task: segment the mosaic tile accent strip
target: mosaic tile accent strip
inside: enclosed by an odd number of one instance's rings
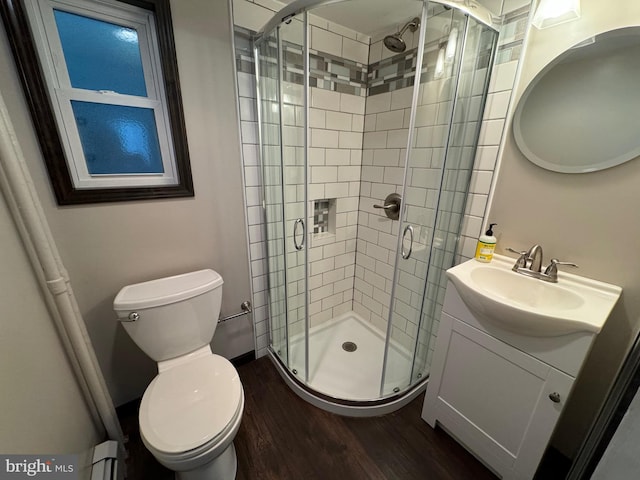
[[[352,61],[334,56],[326,53],[311,49],[309,50],[310,76],[310,86],[343,93],[365,97],[367,93],[368,70],[368,66],[361,63]]]
[[[369,96],[385,93],[408,87],[413,86],[415,81],[415,70],[417,62],[417,55],[418,49],[414,48],[403,53],[370,65],[368,74],[369,92]]]
[[[414,86],[418,49],[415,48],[368,66],[363,64],[340,58],[324,52],[309,49],[310,76],[309,81],[311,87],[364,97],[377,95]],[[285,42],[283,46],[285,66],[284,81],[301,85],[304,81],[303,54],[301,45]],[[255,65],[252,55],[250,31],[236,27],[236,64],[239,72],[255,74]],[[437,41],[427,46],[423,63],[422,83],[433,80],[433,69],[428,69],[426,65],[434,65],[438,54]],[[515,55],[520,56],[524,34],[514,42],[502,45],[502,64]],[[487,49],[478,56],[478,67],[488,66],[490,61],[490,42],[487,42]],[[523,17],[525,29],[529,10],[524,8],[514,12],[513,21],[520,25]],[[275,58],[277,47],[273,44],[268,58]]]
[[[415,81],[415,73],[418,49],[415,48],[389,58],[369,65],[369,97],[413,86]],[[432,81],[440,43],[437,40],[426,45],[422,68],[421,83]],[[482,48],[476,59],[476,69],[487,68],[490,64],[492,52],[492,37],[491,32],[485,31],[481,40]],[[516,18],[518,23],[522,17],[522,12]],[[524,14],[525,28],[528,14]],[[521,49],[522,39],[516,44]],[[520,50],[516,50],[519,55]]]
[[[310,76],[309,80],[310,86],[332,91],[365,97],[367,94],[368,66],[360,63],[337,57],[327,53],[309,49]],[[285,64],[284,81],[300,85],[304,84],[304,62],[302,46],[287,42],[283,42],[283,59]],[[238,72],[255,74],[255,63],[251,43],[252,31],[236,26],[234,31],[236,48],[236,63]],[[269,50],[269,58],[275,58],[277,45],[273,44]]]
[[[237,72],[242,73],[255,74],[255,62],[253,57],[252,40],[252,32],[249,30],[241,27],[235,26],[234,29],[235,55]]]
[[[414,80],[417,52],[418,48],[415,48],[389,58],[369,65],[369,97],[409,87],[414,85]],[[496,64],[503,63],[519,59],[527,27],[529,14],[530,6],[525,6],[504,16],[500,33],[496,60]],[[435,65],[438,52],[438,41],[426,44],[425,55],[421,79],[421,83],[433,80],[433,68],[427,68],[427,65]],[[490,32],[485,32],[487,38],[482,40],[484,48],[478,55],[476,68],[481,69],[489,66],[491,59],[491,43]]]
[[[492,55],[494,51],[493,48],[493,44],[494,36],[492,32],[486,29],[482,34],[480,42],[482,46],[480,50],[476,59],[476,69],[488,68],[491,63]],[[498,40],[501,38],[498,36]]]
[[[311,87],[364,97],[377,95],[414,86],[417,47],[385,60],[367,65],[337,57],[327,53],[309,49],[310,75],[309,82]],[[496,65],[520,59],[531,6],[527,5],[504,16],[496,56]],[[239,72],[255,74],[255,66],[251,43],[252,31],[235,26],[236,62]],[[284,58],[286,69],[284,76],[285,81],[301,85],[304,81],[303,56],[302,46],[284,42]],[[424,67],[429,64],[433,64],[437,55],[437,44],[428,45],[423,66],[423,81],[429,81],[432,72]],[[488,66],[490,62],[490,51],[486,50],[486,55],[481,54],[478,59],[478,67]]]
[[[496,64],[500,64],[505,63],[519,59],[522,53],[523,43],[527,29],[530,11],[530,5],[527,5],[504,16],[498,44],[498,49],[496,57]]]

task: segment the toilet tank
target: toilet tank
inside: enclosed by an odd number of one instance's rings
[[[210,269],[197,271],[127,286],[121,289],[114,300],[113,307],[118,319],[132,339],[148,356],[157,362],[181,356],[194,351],[210,343],[216,330],[221,306],[223,279],[218,273]]]

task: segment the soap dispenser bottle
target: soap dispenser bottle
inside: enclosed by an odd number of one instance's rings
[[[488,229],[485,234],[480,236],[478,240],[475,255],[475,259],[480,262],[487,263],[492,260],[496,245],[497,240],[493,232],[493,227],[497,225],[497,223],[491,223]]]

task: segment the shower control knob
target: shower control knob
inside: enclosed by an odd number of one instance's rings
[[[139,320],[140,316],[137,312],[132,312],[128,315],[128,319],[133,322]]]
[[[560,403],[561,399],[561,397],[559,393],[557,392],[553,392],[549,394],[549,398],[552,402],[556,403]]]
[[[382,209],[385,213],[387,217],[393,220],[398,220],[399,218],[401,206],[401,196],[396,193],[391,193],[385,198],[383,206],[376,204],[372,206],[376,209]]]

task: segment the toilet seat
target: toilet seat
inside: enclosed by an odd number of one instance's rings
[[[221,356],[211,354],[174,367],[157,375],[146,390],[141,403],[139,416],[140,432],[147,444],[164,457],[173,457],[174,460],[191,458],[212,447],[237,425],[236,421],[243,409],[243,393],[238,373],[230,362]]]

